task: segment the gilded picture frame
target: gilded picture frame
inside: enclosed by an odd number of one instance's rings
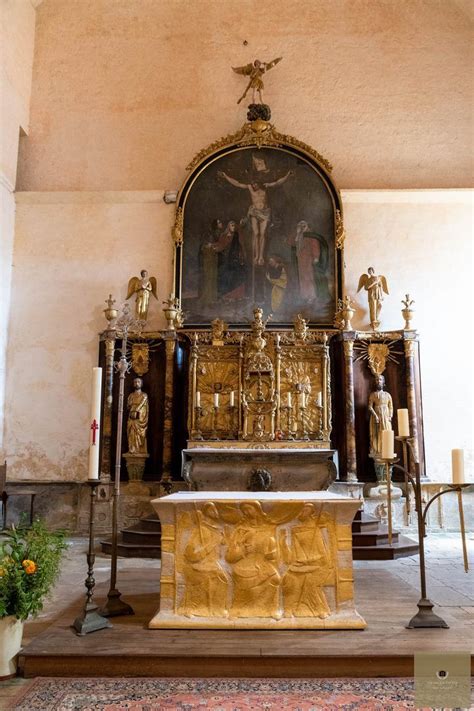
[[[180,300],[186,327],[207,327],[217,317],[233,327],[244,327],[250,323],[254,306],[262,307],[271,327],[288,327],[299,313],[314,327],[332,327],[343,286],[343,251],[344,233],[340,195],[330,175],[331,166],[318,152],[296,139],[278,134],[272,125],[262,120],[244,125],[239,133],[220,140],[198,154],[188,167],[189,175],[178,195],[173,235],[175,243],[175,294]]]

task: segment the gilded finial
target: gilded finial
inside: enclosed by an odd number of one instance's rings
[[[411,299],[409,294],[405,294],[405,299],[400,302],[404,305],[404,309],[402,309],[402,315],[405,321],[404,330],[412,330],[411,321],[413,317],[413,309],[410,307],[416,302]]]

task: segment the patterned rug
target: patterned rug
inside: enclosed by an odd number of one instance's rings
[[[141,678],[98,678],[92,679],[36,678],[16,700],[13,707],[14,711],[240,711],[318,711],[322,709],[342,711],[399,711],[413,708],[413,679],[375,679],[223,679],[163,678],[159,679]]]

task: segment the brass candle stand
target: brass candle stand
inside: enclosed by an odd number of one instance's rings
[[[100,613],[105,617],[134,614],[133,608],[127,603],[121,599],[121,594],[117,588],[118,528],[118,511],[120,492],[120,474],[121,470],[124,397],[125,376],[131,370],[131,364],[127,359],[127,347],[128,335],[132,333],[140,334],[145,322],[136,319],[131,315],[129,306],[126,302],[123,307],[122,315],[117,321],[117,329],[122,334],[121,356],[115,367],[119,375],[119,384],[116,443],[114,479],[114,484],[112,504],[112,535],[111,558],[110,586],[105,605],[100,609]]]
[[[99,479],[95,480],[88,480],[88,484],[90,488],[90,506],[89,529],[89,544],[87,556],[88,572],[85,582],[85,586],[87,590],[85,606],[81,614],[74,620],[73,627],[79,636],[84,636],[89,633],[103,629],[112,627],[111,623],[98,612],[98,607],[92,601],[95,584],[94,573],[95,554],[94,547],[94,534],[95,504],[97,497],[97,488],[100,483]]]
[[[468,563],[462,502],[462,490],[470,484],[452,484],[447,488],[431,497],[423,509],[421,487],[420,466],[418,462],[414,464],[415,477],[405,467],[393,462],[392,467],[401,471],[413,487],[415,498],[415,509],[417,516],[421,597],[417,605],[418,611],[407,624],[407,629],[420,628],[449,628],[448,624],[439,616],[433,612],[433,604],[427,596],[426,581],[426,569],[424,543],[424,539],[426,535],[426,519],[429,508],[434,501],[442,495],[454,491],[458,491],[458,497],[460,514],[461,532],[463,548],[464,567],[466,572],[468,571]],[[411,438],[406,437],[406,443],[411,447]]]
[[[238,410],[237,406],[228,404],[228,406],[230,425],[229,430],[228,439],[234,439],[234,431],[239,429],[235,421]]]
[[[300,419],[302,431],[302,441],[309,441],[309,436],[307,431],[307,427],[306,412],[307,408],[305,403],[304,401],[299,405],[300,415]]]
[[[199,423],[203,415],[203,408],[199,405],[194,406],[194,418],[195,428],[192,434],[192,439],[200,441],[204,439],[201,431],[199,425]]]
[[[284,413],[286,413],[286,420],[287,426],[286,435],[284,435],[284,439],[289,440],[294,440],[294,437],[292,433],[292,406],[287,404],[280,407],[280,410]]]
[[[213,440],[217,440],[219,439],[217,431],[217,421],[219,406],[217,405],[213,405],[212,410],[212,428],[211,439]]]

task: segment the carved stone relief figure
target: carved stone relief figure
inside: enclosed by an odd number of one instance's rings
[[[289,566],[282,580],[284,617],[314,617],[325,618],[330,615],[330,610],[323,587],[332,583],[333,571],[330,553],[323,535],[324,524],[316,512],[314,504],[307,502],[298,516],[300,523],[291,529],[291,539],[289,544],[286,529],[280,530],[279,541],[282,558]]]
[[[223,543],[223,532],[218,523],[219,515],[214,503],[210,502],[203,505],[201,510],[196,511],[197,525],[193,530],[183,553],[183,572],[185,584],[185,591],[179,613],[188,616],[227,616],[227,596],[228,578],[219,561],[220,557],[220,549]]]
[[[232,565],[233,595],[230,615],[234,617],[273,617],[277,620],[281,615],[279,608],[279,589],[281,578],[278,569],[278,559],[274,525],[269,521],[258,502],[246,502],[239,505],[244,518],[232,532],[227,533],[228,541],[226,561]]]

